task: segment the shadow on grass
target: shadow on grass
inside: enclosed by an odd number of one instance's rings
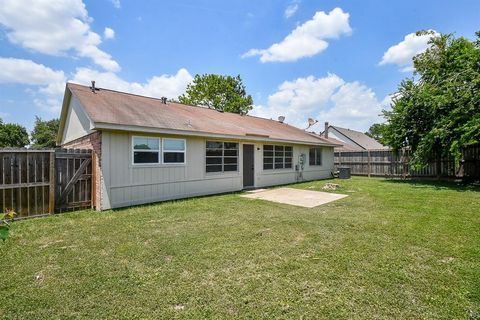
[[[440,190],[452,190],[460,192],[471,191],[480,192],[480,186],[478,185],[468,183],[452,181],[436,180],[412,179],[403,180],[399,179],[385,179],[383,180],[379,180],[383,183],[389,183],[403,185],[409,185],[414,188],[430,188]]]
[[[233,191],[201,195],[186,197],[176,198],[178,199],[161,200],[143,203],[129,205],[123,207],[113,208],[103,211],[104,212],[110,211],[115,212],[119,212],[128,210],[134,208],[150,207],[152,206],[164,204],[171,204],[191,201],[204,198],[212,198],[217,196],[241,194],[245,191],[240,190],[238,191]]]

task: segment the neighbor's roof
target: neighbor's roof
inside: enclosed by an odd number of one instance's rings
[[[361,132],[349,129],[331,125],[330,124],[329,129],[331,128],[337,131],[346,137],[360,147],[360,149],[368,150],[379,149],[386,149],[389,147],[384,146],[374,139]],[[353,144],[345,141],[343,149],[347,150],[354,149],[348,147]]]
[[[143,132],[157,132],[177,134],[185,134],[205,136],[234,136],[238,138],[258,140],[276,140],[336,146],[332,142],[318,136],[313,136],[306,132],[290,125],[273,120],[227,112],[221,112],[204,107],[193,106],[172,102],[165,104],[159,99],[126,93],[105,89],[101,89],[93,93],[90,87],[71,83],[67,83],[67,88],[64,100],[64,110],[69,90],[78,99],[85,110],[93,125],[93,129],[104,129],[123,130]]]

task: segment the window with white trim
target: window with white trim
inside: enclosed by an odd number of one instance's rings
[[[133,137],[132,150],[133,148],[133,164],[158,164],[160,161],[160,138],[138,137]]]
[[[238,171],[238,143],[234,142],[212,141],[206,141],[206,172],[221,172]]]
[[[321,166],[322,164],[322,150],[320,147],[316,147],[314,148],[310,148],[309,151],[309,165],[312,166]]]
[[[185,159],[186,143],[185,139],[180,139],[164,138],[162,139],[163,145],[162,143],[163,151],[163,163],[167,164],[174,163],[181,164],[185,163]]]
[[[278,169],[288,169],[292,167],[293,150],[291,146],[275,145],[263,145],[263,170]]]

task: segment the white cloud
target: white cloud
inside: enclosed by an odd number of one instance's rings
[[[107,26],[104,30],[104,38],[107,39],[113,39],[115,37],[115,33],[113,29],[108,27]]]
[[[97,48],[101,43],[101,37],[90,29],[91,20],[82,0],[45,1],[33,0],[18,1],[14,0],[2,0],[0,7],[0,24],[6,26],[6,33],[10,42],[41,53],[51,55],[64,55],[69,53],[73,50],[77,56],[93,59],[94,63],[109,71],[119,71],[121,66],[107,53]]]
[[[413,63],[412,59],[414,56],[423,52],[428,48],[428,41],[434,36],[439,34],[435,31],[431,30],[432,34],[427,34],[417,35],[414,33],[407,34],[404,38],[404,40],[395,45],[390,47],[384,54],[379,64],[381,65],[390,64],[394,64],[400,67],[401,72],[409,72],[414,71]]]
[[[0,120],[4,120],[6,118],[10,117],[10,113],[6,112],[0,112]]]
[[[305,129],[309,117],[316,119],[321,123],[328,121],[333,124],[359,130],[367,130],[372,123],[383,121],[379,116],[382,109],[382,104],[371,89],[358,82],[346,82],[335,74],[329,74],[322,78],[316,78],[312,76],[282,83],[276,92],[269,96],[266,106],[258,105],[251,111],[252,115],[275,119],[281,115],[287,116],[285,122]],[[323,130],[317,123],[311,130]]]
[[[179,95],[184,93],[187,86],[193,79],[192,75],[184,68],[179,69],[175,75],[168,75],[164,74],[159,76],[155,76],[151,78],[144,83],[130,82],[124,80],[114,73],[110,72],[101,72],[86,68],[78,68],[71,81],[79,84],[90,85],[91,80],[95,80],[97,87],[132,93],[146,96],[157,97],[177,98]]]
[[[0,74],[0,83],[11,83],[35,86],[35,90],[29,88],[26,92],[32,96],[34,104],[43,110],[57,114],[60,108],[66,81],[66,77],[63,71],[59,70],[54,70],[42,64],[36,63],[30,60],[11,58],[0,58],[0,70],[3,70]]]
[[[112,3],[115,8],[119,9],[121,7],[121,3],[120,0],[111,0]]]
[[[87,68],[78,68],[74,74],[68,77],[60,70],[54,70],[41,64],[36,63],[30,60],[11,58],[0,58],[0,84],[5,83],[13,83],[31,86],[35,86],[35,89],[28,88],[26,92],[32,96],[33,101],[36,106],[45,111],[58,114],[61,107],[66,82],[69,77],[73,82],[90,86],[91,80],[95,80],[98,87],[133,93],[145,96],[175,98],[184,93],[187,86],[193,79],[192,75],[184,68],[179,69],[176,74],[172,75],[165,74],[153,77],[142,83],[126,81],[113,72],[102,72]]]
[[[335,8],[327,14],[322,11],[316,12],[312,19],[299,26],[294,30],[279,43],[275,43],[267,49],[252,49],[242,55],[243,58],[247,57],[260,56],[260,62],[280,62],[295,61],[301,58],[314,56],[324,50],[328,47],[328,43],[325,39],[337,38],[344,34],[349,34],[351,30],[349,23],[349,14],[344,12],[339,8]]]
[[[0,83],[12,83],[32,85],[48,85],[57,82],[61,82],[65,80],[65,76],[63,71],[57,71],[43,65],[42,64],[38,64],[30,60],[11,58],[4,58],[0,57]]]
[[[297,11],[299,7],[299,0],[293,0],[287,7],[285,10],[284,15],[287,19],[293,16]]]

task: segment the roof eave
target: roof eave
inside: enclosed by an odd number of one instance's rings
[[[255,141],[281,142],[285,143],[309,145],[315,145],[333,147],[337,146],[336,144],[332,144],[319,141],[318,142],[298,140],[291,140],[270,138],[246,135],[235,135],[223,134],[199,131],[183,130],[150,127],[131,125],[121,125],[102,122],[95,122],[92,129],[98,130],[126,131],[130,132],[153,133],[192,136],[202,137],[221,138]]]
[[[59,122],[59,128],[56,139],[56,146],[60,145],[62,141],[65,128],[66,120],[68,109],[72,95],[72,93],[68,87],[68,82],[65,86],[65,90],[64,95],[61,112]]]

